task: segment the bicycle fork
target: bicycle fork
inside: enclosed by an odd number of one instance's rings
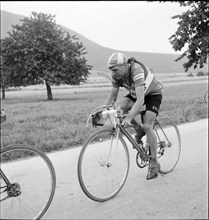
[[[101,166],[104,166],[111,167],[116,158],[117,153],[118,149],[118,141],[120,130],[118,129],[116,131],[112,131],[117,133],[116,134],[116,146],[114,155],[112,160],[109,163],[108,161],[112,153],[113,149],[113,142],[115,137],[113,136],[115,136],[114,133],[111,136],[109,151],[106,159],[102,162],[100,162],[98,161]]]
[[[21,189],[19,184],[17,183],[11,184],[7,177],[5,175],[1,169],[0,172],[1,179],[2,177],[3,179],[6,184],[7,185],[0,188],[1,190],[4,189],[4,190],[0,192],[0,194],[5,193],[3,192],[7,192],[7,196],[4,198],[0,200],[0,202],[1,202],[11,197],[15,197],[20,195],[21,193]]]

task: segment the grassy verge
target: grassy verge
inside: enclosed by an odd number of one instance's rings
[[[34,95],[28,95],[27,91],[20,91],[21,96],[15,95],[13,94],[19,94],[14,92],[8,92],[7,99],[1,101],[1,107],[5,109],[7,116],[7,121],[1,125],[1,146],[5,146],[9,144],[22,143],[26,143],[40,148],[46,152],[73,147],[80,145],[82,145],[87,138],[95,129],[90,126],[86,129],[86,121],[91,111],[96,107],[102,104],[109,93],[108,91],[100,92],[102,91],[81,93],[77,92],[71,93],[65,92],[63,93],[53,90],[54,100],[50,101],[45,100],[46,96],[45,91],[42,91],[38,96]],[[208,90],[207,84],[196,84],[187,86],[183,85],[165,87],[164,96],[161,107],[160,116],[165,116],[171,118],[178,124],[194,121],[208,117],[208,105],[205,103],[198,103],[197,99],[203,98],[205,91]],[[127,92],[123,90],[120,93],[119,98],[123,97]]]

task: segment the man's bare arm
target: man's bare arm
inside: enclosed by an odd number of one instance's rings
[[[109,96],[105,102],[104,105],[109,105],[116,101],[117,99],[118,94],[119,90],[119,88],[113,87],[112,88],[111,92]]]

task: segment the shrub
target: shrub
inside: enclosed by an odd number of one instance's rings
[[[188,77],[192,77],[195,76],[191,73],[187,74]]]
[[[205,75],[203,71],[199,71],[197,74],[197,76],[205,76]]]

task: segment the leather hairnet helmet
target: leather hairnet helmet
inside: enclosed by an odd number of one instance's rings
[[[125,54],[124,54],[120,52],[116,52],[112,54],[109,58],[108,62],[107,67],[110,68],[117,65],[122,65],[127,63],[128,59]]]

